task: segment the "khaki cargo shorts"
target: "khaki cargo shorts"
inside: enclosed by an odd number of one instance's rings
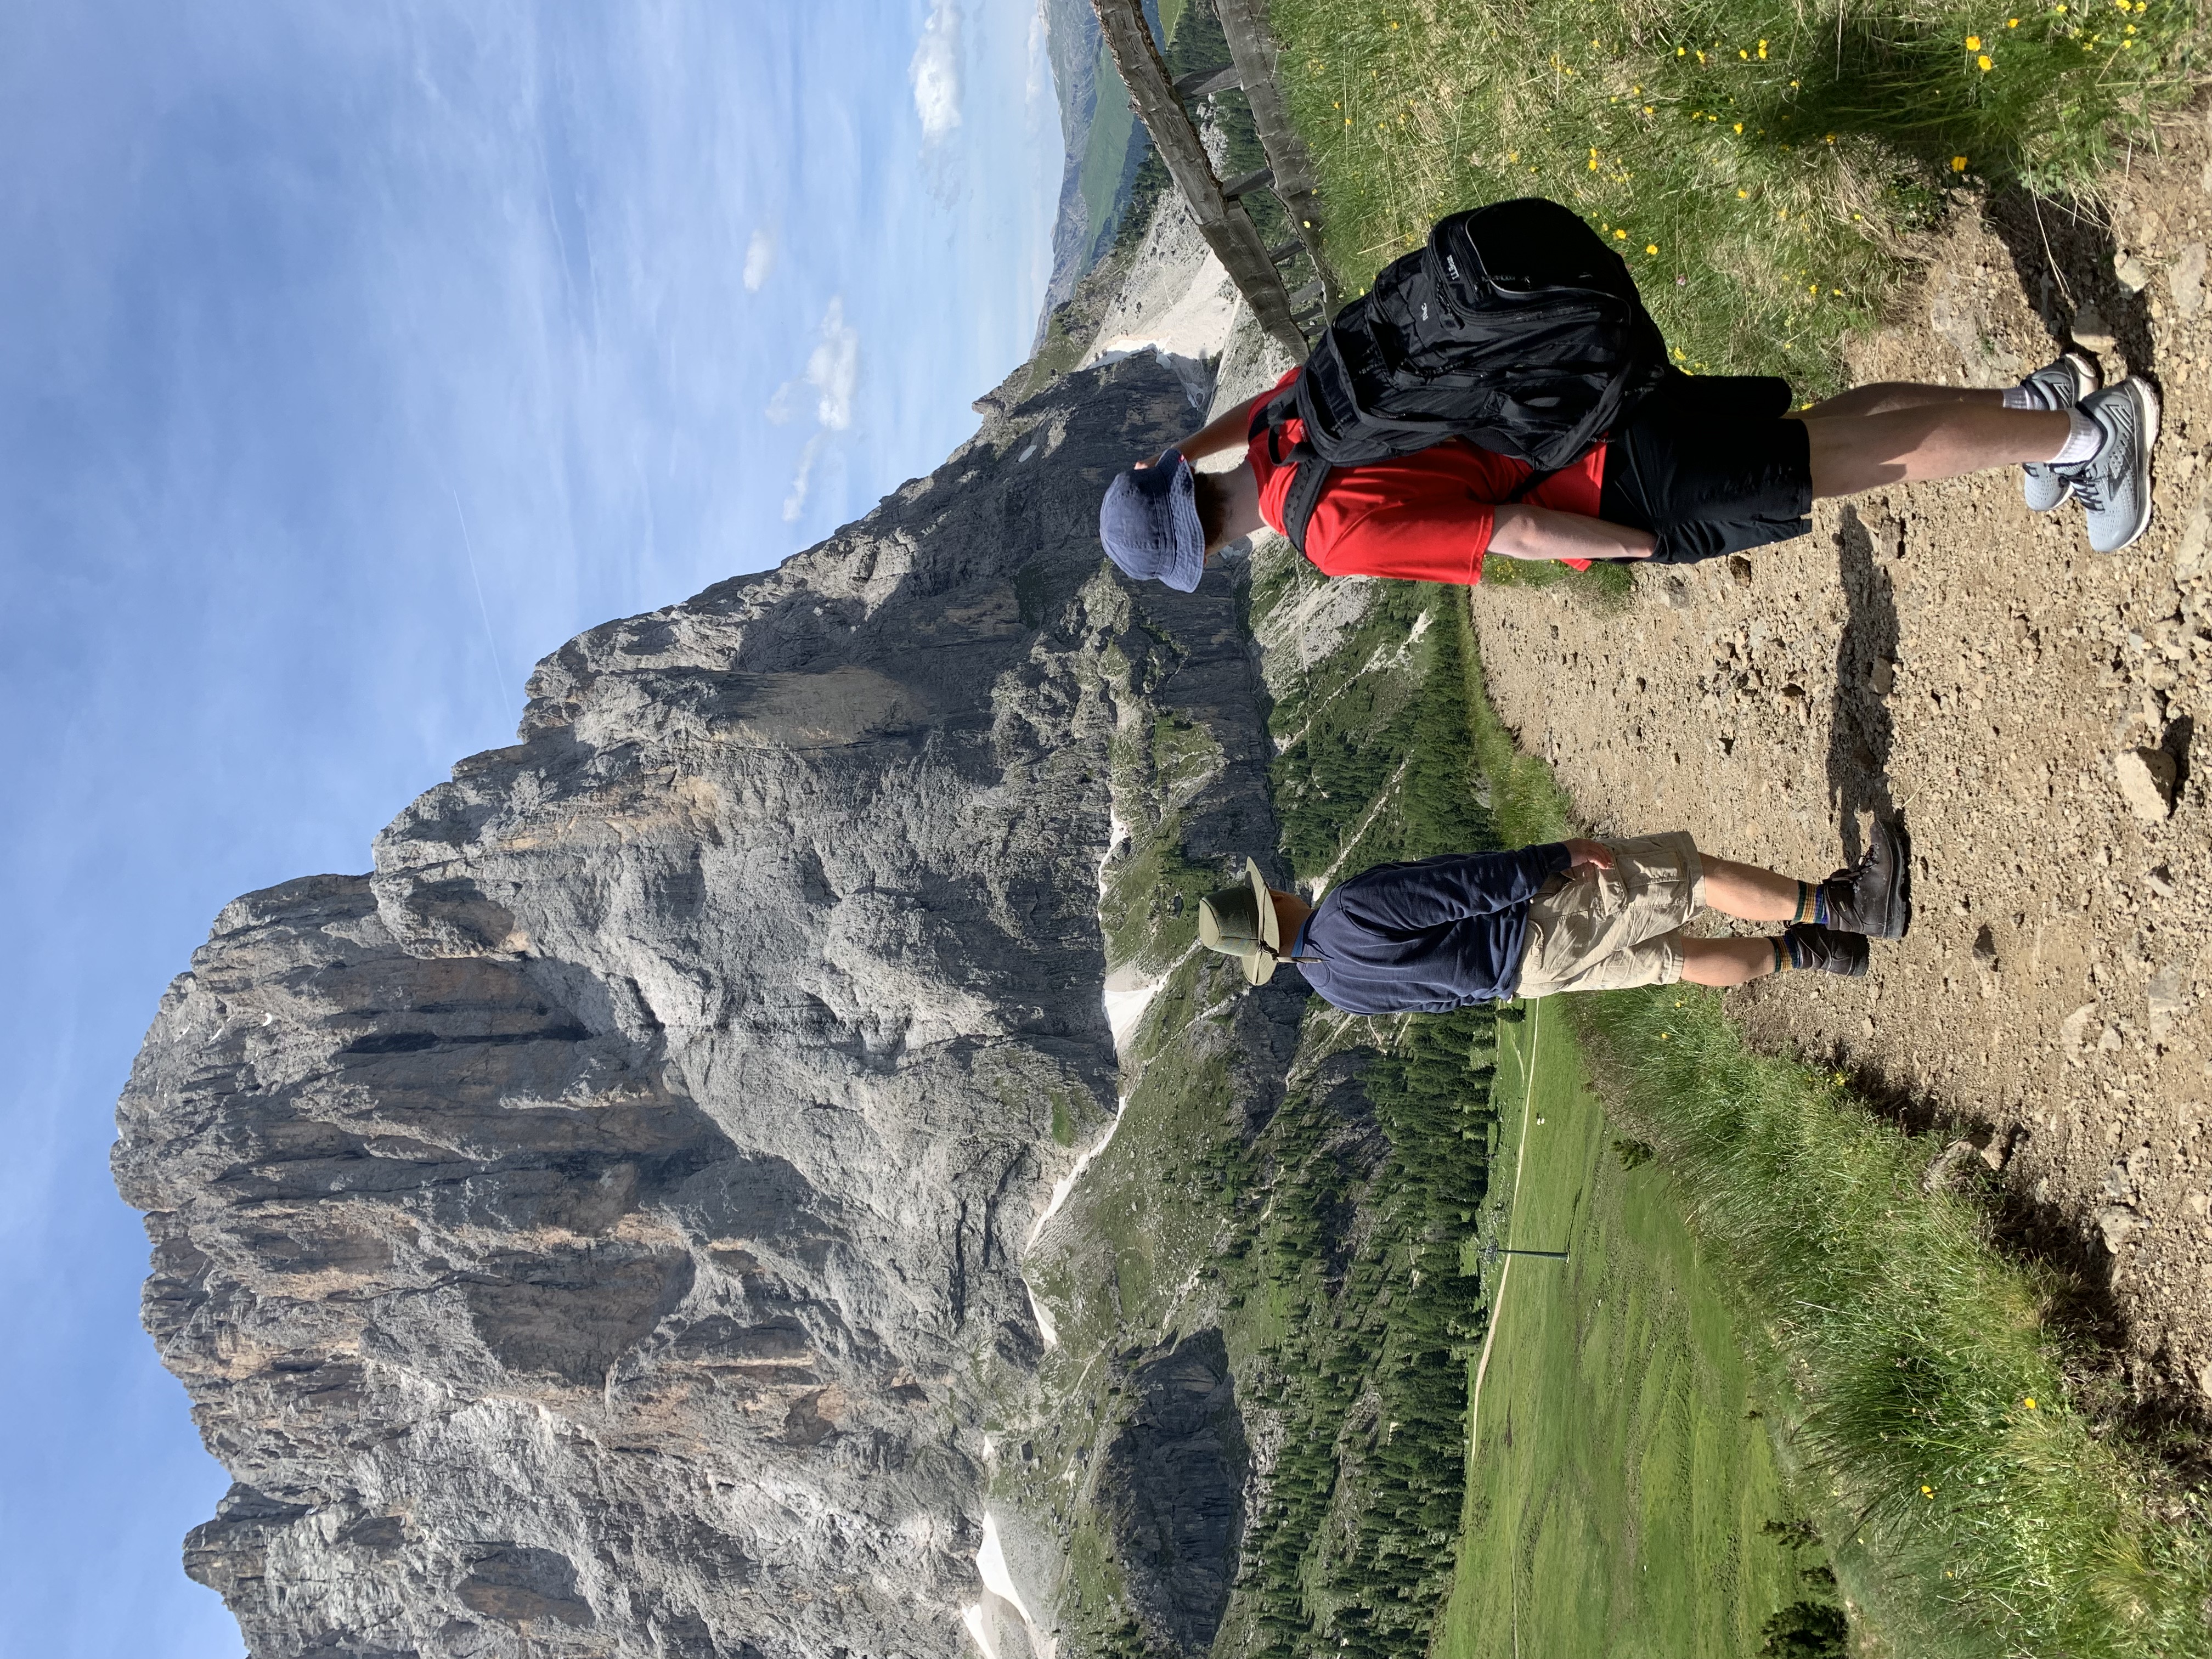
[[[1674,831],[1605,842],[1615,856],[1613,870],[1584,869],[1549,878],[1530,904],[1517,995],[1529,999],[1565,991],[1607,990],[1679,981],[1684,963],[1680,929],[1703,908],[1704,870],[1691,834]]]

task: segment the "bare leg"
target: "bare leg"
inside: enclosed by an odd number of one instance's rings
[[[1812,489],[1816,498],[1849,495],[1890,483],[1942,479],[2010,465],[2050,461],[2067,440],[2070,422],[2065,412],[2007,410],[1999,404],[1950,402],[1863,415],[1838,415],[1805,421],[1810,444]]]
[[[1795,915],[1798,901],[1798,883],[1793,878],[1761,867],[1703,854],[1705,905],[1736,919],[1756,921],[1790,921]]]
[[[1838,416],[1859,416],[1913,408],[1972,403],[2002,408],[2003,392],[2000,389],[1954,387],[1907,382],[1879,382],[1854,387],[1796,413],[1796,418],[1810,420]]]
[[[1681,941],[1684,956],[1683,981],[1701,986],[1724,988],[1741,985],[1771,974],[1776,967],[1773,942],[1769,939],[1734,937],[1717,939],[1688,939]]]

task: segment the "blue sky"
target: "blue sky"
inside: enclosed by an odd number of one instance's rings
[[[305,872],[366,870],[374,832],[463,755],[511,741],[530,664],[580,629],[779,562],[939,462],[976,425],[968,404],[1025,356],[1048,270],[1060,134],[1033,0],[633,0],[621,7],[392,0],[0,0],[0,767],[8,949],[0,952],[0,1652],[58,1659],[205,1659],[241,1651],[220,1601],[181,1576],[179,1544],[226,1486],[136,1322],[146,1243],[106,1178],[112,1103],[161,990],[233,896]]]

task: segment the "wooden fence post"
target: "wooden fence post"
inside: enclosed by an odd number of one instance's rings
[[[1321,209],[1310,153],[1290,121],[1276,76],[1278,47],[1266,24],[1264,0],[1214,0],[1214,7],[1252,112],[1257,134],[1272,169],[1273,189],[1285,205],[1322,284],[1323,317],[1333,316],[1341,302],[1339,280],[1322,252]]]
[[[1175,91],[1166,64],[1142,15],[1140,0],[1091,0],[1110,52],[1135,110],[1196,220],[1200,232],[1266,331],[1296,358],[1304,359],[1308,343],[1293,319],[1289,295],[1255,225],[1244,208],[1224,193],[1188,112]]]

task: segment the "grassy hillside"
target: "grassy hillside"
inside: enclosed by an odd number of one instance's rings
[[[1822,1553],[1806,1545],[1765,1431],[1766,1379],[1758,1388],[1726,1305],[1713,1291],[1667,1181],[1619,1139],[1583,1078],[1575,1037],[1558,1011],[1534,1005],[1527,1019],[1501,1026],[1498,1066],[1503,1190],[1521,1153],[1518,1191],[1498,1224],[1507,1242],[1521,1248],[1570,1250],[1569,1261],[1516,1260],[1499,1303],[1472,1446],[1464,1535],[1436,1650],[1442,1659],[1514,1659],[1515,1654],[1664,1654],[1674,1659],[1733,1659],[1759,1650],[1765,1625],[1784,1607],[1808,1601],[1840,1611]]]
[[[1784,373],[1810,391],[1833,385],[1839,338],[1871,321],[1905,270],[1900,236],[1927,222],[1957,186],[2017,182],[2059,193],[2092,189],[2116,142],[2142,132],[2155,109],[2186,94],[2196,50],[2195,13],[2186,0],[2105,0],[2008,7],[1976,0],[1701,1],[1606,6],[1573,0],[1273,0],[1285,91],[1322,173],[1333,257],[1355,284],[1419,240],[1441,214],[1504,197],[1539,193],[1573,204],[1620,247],[1682,363],[1701,371]]]
[[[1093,257],[1102,257],[1122,223],[1132,177],[1133,147],[1151,154],[1103,39],[1098,43],[1093,83],[1099,88],[1079,174],[1079,185],[1093,232]],[[1147,17],[1173,68],[1177,35],[1189,0],[1153,0],[1145,7]]]

